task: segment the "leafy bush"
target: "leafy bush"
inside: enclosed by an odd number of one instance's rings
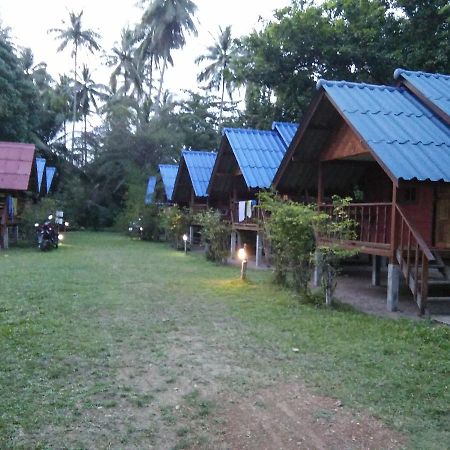
[[[188,210],[178,208],[177,206],[171,206],[163,209],[161,216],[161,224],[164,230],[167,240],[176,248],[181,248],[184,246],[182,239],[183,234],[187,233],[190,221],[190,215]]]
[[[327,305],[331,305],[337,282],[336,280],[342,260],[356,254],[356,250],[351,250],[343,248],[339,241],[351,240],[356,238],[356,228],[357,222],[349,217],[348,212],[348,206],[351,202],[351,197],[342,198],[336,195],[332,197],[334,207],[332,215],[322,214],[316,225],[316,232],[324,236],[333,237],[333,242],[322,244],[317,247],[318,256],[322,271],[321,284],[325,297]]]
[[[230,229],[230,225],[221,220],[220,214],[217,210],[209,209],[209,210],[196,214],[196,222],[203,227],[200,232],[202,240],[206,247],[206,250],[205,254],[207,259],[216,262],[225,263],[229,252]]]
[[[145,206],[143,211],[141,215],[141,224],[143,228],[142,237],[143,240],[158,241],[160,238],[162,230],[161,222],[160,211],[158,206],[154,204],[150,204]]]
[[[289,201],[283,201],[272,193],[260,193],[260,207],[269,213],[265,223],[266,233],[270,239],[275,269],[275,281],[282,284],[288,284],[287,273],[292,273],[292,282],[295,290],[304,294],[307,292],[311,273],[311,265],[312,255],[315,249],[315,243],[314,228],[321,217],[313,205],[306,205]]]

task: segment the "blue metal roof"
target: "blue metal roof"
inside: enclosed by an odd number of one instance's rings
[[[434,113],[403,87],[393,87],[343,82],[336,82],[320,80],[317,85],[318,89],[323,88],[341,113],[361,136],[375,154],[384,164],[394,177],[398,179],[411,180],[450,181],[450,128],[443,123]]]
[[[56,167],[48,166],[45,168],[46,178],[46,190],[47,194],[49,193],[52,183],[54,176],[56,172]]]
[[[450,116],[450,75],[434,74],[417,71],[409,71],[399,68],[394,71],[394,79],[403,79],[412,85],[412,87],[446,114]]]
[[[217,154],[216,152],[190,150],[182,150],[182,156],[185,160],[194,191],[196,197],[207,197],[207,189],[211,176]]]
[[[46,162],[46,159],[38,157],[36,157],[36,164],[37,176],[38,192],[40,192],[44,175]]]
[[[272,130],[277,131],[280,135],[287,147],[289,146],[296,133],[299,126],[300,125],[296,123],[286,122],[273,122],[272,125]]]
[[[149,176],[146,194],[144,202],[147,205],[153,203],[153,197],[155,189],[156,183],[156,176],[151,176],[150,178]]]
[[[164,187],[166,195],[167,200],[171,202],[174,186],[174,185],[178,170],[178,165],[163,164],[159,164],[159,169]]]
[[[247,129],[224,128],[223,133],[226,136],[238,163],[248,188],[269,188],[272,182],[274,176],[287,149],[286,145],[278,133],[274,131],[267,131]]]

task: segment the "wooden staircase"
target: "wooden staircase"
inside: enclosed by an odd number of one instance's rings
[[[406,218],[402,211],[397,207],[396,211],[399,224],[397,228],[400,231],[396,237],[396,257],[405,280],[413,295],[421,314],[450,314],[450,269],[446,264],[437,250],[431,250],[420,235],[414,228]]]

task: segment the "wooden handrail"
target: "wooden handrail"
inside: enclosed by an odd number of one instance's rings
[[[428,261],[432,261],[435,259],[431,251],[428,246],[420,235],[410,223],[403,212],[401,210],[399,206],[400,205],[396,205],[396,210],[400,215],[404,223],[406,224],[415,240],[419,246],[420,249],[424,254]]]

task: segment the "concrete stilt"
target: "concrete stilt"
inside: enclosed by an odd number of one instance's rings
[[[194,235],[194,230],[193,226],[190,226],[189,229],[189,241],[191,245],[193,245]]]
[[[387,294],[387,310],[392,312],[397,310],[398,306],[399,290],[400,272],[399,265],[390,263],[388,266]]]
[[[314,257],[314,262],[313,283],[313,287],[319,287],[321,284],[322,277],[323,271],[322,260],[322,256],[320,252],[316,250]]]
[[[372,285],[375,286],[379,286],[380,284],[380,275],[381,261],[381,257],[377,255],[372,255]]]
[[[238,249],[242,248],[242,240],[241,235],[239,231],[236,231],[237,237],[237,245]]]
[[[258,231],[256,237],[256,267],[259,267],[261,263],[262,257],[262,242],[261,235]]]
[[[237,239],[236,233],[237,235],[236,231],[232,231],[231,233],[230,242],[230,255],[231,259],[235,259],[236,253],[236,237]]]

